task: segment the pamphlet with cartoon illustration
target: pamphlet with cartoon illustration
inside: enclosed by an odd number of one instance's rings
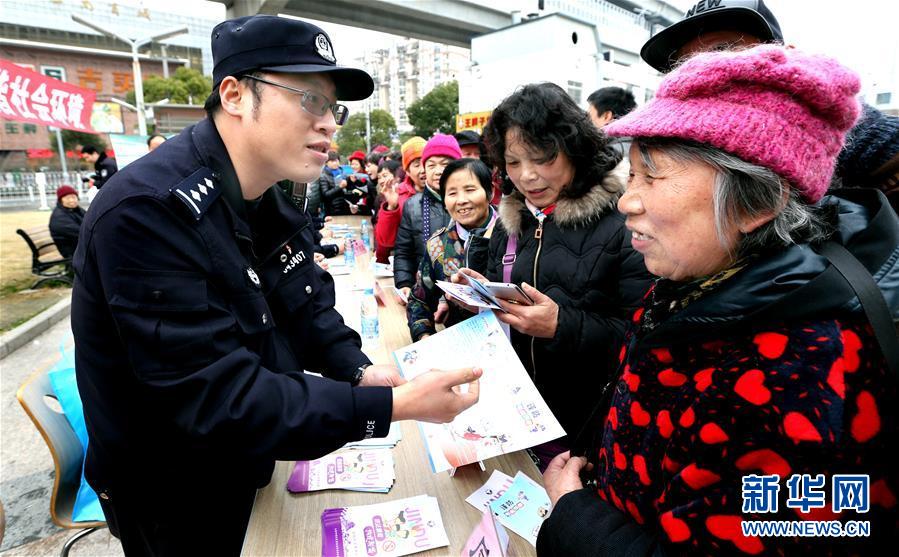
[[[344,489],[348,490],[387,493],[395,481],[394,462],[390,449],[384,448],[374,448],[362,450],[346,450],[335,452],[318,459],[310,461],[297,461],[287,484],[287,489],[292,492],[304,492],[331,489]]]
[[[566,434],[537,390],[506,336],[493,312],[484,312],[416,343],[395,351],[394,356],[403,375],[408,380],[433,369],[451,369],[480,366],[484,372],[480,380],[479,402],[458,415],[452,422],[446,424],[418,423],[425,441],[432,470],[438,472],[524,449],[562,437]]]
[[[466,498],[466,501],[480,511],[489,510],[489,504],[503,496],[505,492],[513,483],[513,478],[498,470],[494,470],[485,484]]]
[[[436,497],[424,495],[372,505],[326,509],[322,514],[322,557],[345,557],[402,556],[449,545]]]
[[[513,482],[501,497],[490,503],[490,508],[499,523],[524,538],[535,547],[538,533],[543,522],[551,512],[552,506],[546,490],[522,472],[517,472]]]

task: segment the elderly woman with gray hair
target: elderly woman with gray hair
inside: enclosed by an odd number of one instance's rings
[[[655,100],[607,128],[610,136],[632,136],[630,185],[617,204],[649,271],[659,277],[635,314],[620,353],[619,374],[597,397],[594,415],[599,431],[595,439],[579,439],[572,451],[556,457],[543,476],[555,509],[540,531],[537,547],[539,555],[744,554],[781,553],[816,545],[826,552],[862,554],[897,538],[897,465],[886,456],[896,450],[899,349],[892,321],[899,313],[899,222],[882,194],[874,190],[837,190],[826,196],[836,157],[859,112],[857,76],[834,61],[772,44],[741,51],[699,54],[663,80]],[[751,529],[768,520],[783,521],[785,531],[776,536]],[[851,521],[868,521],[870,536],[839,536],[857,525]]]

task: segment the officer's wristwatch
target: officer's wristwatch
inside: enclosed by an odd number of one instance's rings
[[[373,364],[363,364],[357,368],[354,372],[350,382],[352,386],[358,386],[362,379],[367,368]]]

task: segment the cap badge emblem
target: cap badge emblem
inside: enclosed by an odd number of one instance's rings
[[[337,62],[330,43],[327,37],[323,34],[318,34],[315,38],[315,46],[318,53],[321,57],[331,62]]]

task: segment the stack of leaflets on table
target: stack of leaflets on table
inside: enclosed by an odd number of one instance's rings
[[[550,514],[552,507],[549,497],[544,488],[519,470],[511,484],[501,497],[489,503],[491,510],[498,521],[504,526],[524,538],[535,547],[538,533],[543,522]]]
[[[425,441],[432,470],[438,472],[535,446],[564,436],[565,432],[544,401],[511,345],[494,313],[484,312],[393,353],[398,365],[407,381],[433,369],[453,369],[478,366],[483,369],[478,403],[456,416],[452,422],[445,424],[419,423]]]
[[[392,422],[387,436],[382,438],[373,438],[347,443],[343,448],[393,448],[402,438],[402,429],[399,422]]]
[[[368,449],[336,452],[312,461],[297,461],[287,484],[287,490],[296,493],[331,489],[341,489],[357,491],[384,493],[389,491],[395,480],[394,461],[390,450],[385,448]]]
[[[449,545],[436,498],[425,495],[371,505],[326,509],[322,514],[322,557],[333,557],[402,556]]]

